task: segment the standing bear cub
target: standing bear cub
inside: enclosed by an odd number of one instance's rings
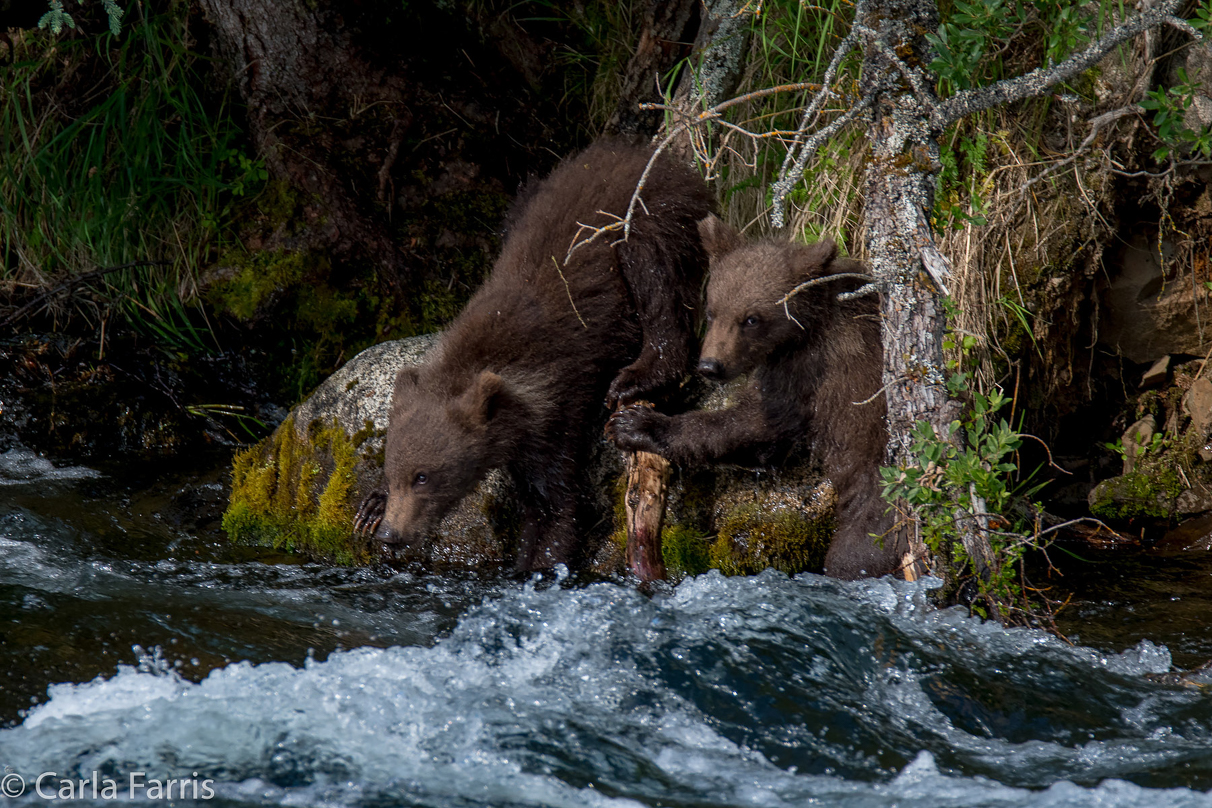
[[[607,431],[623,450],[654,452],[683,465],[717,461],[764,465],[787,455],[797,441],[805,438],[812,453],[822,459],[838,496],[837,529],[826,555],[825,570],[830,576],[851,579],[898,571],[905,548],[894,534],[878,490],[878,468],[884,459],[887,440],[884,403],[876,395],[881,386],[882,353],[877,300],[870,296],[840,303],[838,293],[857,289],[856,279],[836,279],[805,289],[783,305],[777,302],[803,281],[841,273],[866,273],[861,264],[838,256],[832,240],[806,246],[771,240],[746,244],[733,229],[712,216],[699,226],[711,261],[707,293],[707,327],[697,371],[710,380],[727,381],[748,373],[752,378],[735,405],[718,411],[698,411],[670,417],[643,406],[628,407],[613,415]],[[883,537],[882,546],[871,535]]]
[[[443,516],[493,468],[506,467],[518,488],[522,520],[517,567],[526,571],[574,561],[578,542],[578,476],[598,435],[604,400],[627,401],[683,379],[688,371],[706,256],[695,224],[708,214],[708,191],[698,174],[663,155],[649,172],[626,242],[616,230],[587,243],[590,228],[607,226],[625,212],[653,150],[621,140],[603,140],[558,167],[546,180],[527,190],[491,274],[420,366],[401,369],[395,383],[385,447],[386,490],[368,494],[355,517],[355,529],[386,545],[419,550]],[[573,241],[582,242],[564,265]]]

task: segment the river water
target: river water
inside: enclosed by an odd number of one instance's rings
[[[1206,623],[1174,625],[1158,618],[1159,640],[1120,595],[1082,594],[1073,619],[1099,647],[1070,646],[1038,630],[1009,630],[925,605],[929,583],[839,582],[816,576],[698,577],[651,598],[614,583],[554,579],[522,581],[298,564],[227,547],[210,521],[182,517],[182,501],[222,497],[217,475],[181,476],[149,470],[143,480],[122,480],[84,468],[57,468],[19,448],[0,456],[0,752],[4,789],[26,788],[13,804],[42,805],[48,796],[81,797],[98,804],[135,797],[220,805],[431,806],[1212,806],[1212,675],[1173,676],[1169,642],[1189,668],[1208,645]],[[1212,567],[1187,564],[1167,589],[1198,603]]]

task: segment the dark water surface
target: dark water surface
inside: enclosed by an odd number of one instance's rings
[[[30,785],[17,804],[43,804],[32,784],[45,771],[44,791],[58,791],[62,777],[144,783],[179,778],[205,783],[222,805],[627,806],[1212,806],[1212,675],[1166,676],[1173,660],[1189,668],[1209,657],[1209,563],[1194,555],[1157,563],[1150,583],[1108,567],[1103,589],[1086,581],[1069,613],[1086,647],[1071,647],[1040,631],[1003,629],[926,605],[927,586],[886,580],[848,584],[813,576],[698,577],[652,599],[612,583],[530,582],[293,564],[228,548],[188,501],[222,497],[217,475],[123,481],[82,468],[57,469],[20,449],[0,456],[0,743],[0,768]]]

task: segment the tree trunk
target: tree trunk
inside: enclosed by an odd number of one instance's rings
[[[920,86],[933,87],[933,76],[920,66],[929,60],[929,44],[920,33],[935,31],[939,25],[935,0],[876,0],[865,4],[866,18],[856,21],[876,31],[883,48],[868,38],[864,48],[863,79],[869,86],[891,76],[900,79],[877,95],[868,132],[872,154],[866,177],[865,219],[868,251],[873,272],[883,284],[884,364],[889,433],[889,462],[906,460],[911,428],[921,419],[943,429],[956,412],[944,384],[942,347],[945,319],[939,298],[944,292],[925,271],[921,251],[933,242],[927,223],[934,201],[934,177],[940,166],[938,145],[929,125],[929,111],[891,61],[889,49],[903,56],[902,61],[920,77]]]
[[[623,76],[619,103],[606,126],[606,132],[652,135],[660,128],[663,116],[660,111],[638,110],[639,103],[661,101],[664,88],[662,82],[678,61],[685,57],[699,27],[699,0],[652,0],[648,4],[638,43]]]
[[[882,306],[884,371],[890,465],[909,464],[912,428],[920,421],[928,422],[939,435],[947,435],[948,424],[958,415],[958,404],[949,397],[945,383],[942,345],[946,321],[940,298],[945,294],[945,263],[935,247],[928,220],[933,208],[935,176],[940,167],[938,142],[930,118],[935,78],[924,66],[931,60],[930,47],[922,34],[938,30],[938,12],[935,0],[872,0],[861,5],[856,25],[870,28],[876,35],[864,38],[863,86],[859,93],[877,92],[867,131],[872,153],[866,176],[865,222],[868,254],[873,273],[883,284]],[[915,530],[910,529],[911,565],[930,557]]]
[[[380,278],[391,291],[401,290],[406,274],[403,257],[391,238],[383,210],[374,210],[375,194],[354,192],[346,169],[337,162],[344,149],[335,140],[332,122],[350,120],[378,105],[386,105],[396,119],[390,136],[397,149],[411,121],[403,79],[375,67],[352,44],[340,15],[330,5],[299,0],[199,0],[217,35],[217,48],[246,105],[252,138],[273,177],[304,193],[305,214],[312,224],[308,246],[325,246],[338,256],[353,254],[375,263]]]

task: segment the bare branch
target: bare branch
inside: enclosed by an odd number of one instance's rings
[[[553,262],[561,279],[564,283],[567,295],[575,315],[583,327],[588,330],[588,326],[580,314],[577,308],[571,292],[569,283],[563,273],[560,265],[555,256],[551,256]]]
[[[608,232],[622,230],[624,236],[618,241],[626,241],[629,236],[636,206],[641,206],[647,215],[648,211],[641,198],[644,187],[655,163],[662,153],[678,135],[688,128],[688,124],[683,123],[673,127],[669,134],[655,149],[639,179],[628,206],[626,214],[622,217],[602,211],[597,213],[614,217],[617,221],[601,227],[593,228],[590,236],[583,240],[578,240],[582,232],[590,226],[580,223],[579,231],[575,235],[564,260],[566,266],[575,250],[592,242]]]
[[[1040,67],[1022,76],[1001,81],[987,87],[960,92],[940,104],[931,116],[931,126],[940,133],[951,123],[985,109],[1041,95],[1056,84],[1074,78],[1095,65],[1115,47],[1145,31],[1163,24],[1169,24],[1198,36],[1190,25],[1174,16],[1183,0],[1164,0],[1157,7],[1140,13],[1116,26],[1081,52],[1050,68]]]
[[[1091,130],[1071,156],[1055,164],[1028,181],[1020,188],[1019,193],[1024,193],[1037,183],[1076,161],[1087,149],[1091,145],[1103,126],[1128,115],[1142,112],[1142,108],[1138,105],[1133,104],[1098,116],[1090,120]]]
[[[882,394],[886,392],[889,388],[898,383],[909,379],[903,376],[894,379],[885,384],[869,397],[863,400],[850,402],[855,406],[863,406],[873,402]]]
[[[718,117],[721,112],[731,107],[752,100],[775,94],[808,90],[822,90],[823,84],[813,82],[804,82],[778,85],[750,92],[722,102],[701,112],[696,116],[685,116],[693,120],[705,120]],[[658,110],[675,112],[685,115],[687,114],[673,106],[654,102],[643,102],[638,105],[639,110]]]
[[[880,283],[871,282],[851,292],[842,293],[837,296],[838,300],[844,302],[850,301],[872,294],[878,293],[881,289]]]
[[[784,203],[785,199],[804,172],[808,159],[815,154],[822,144],[851,122],[874,103],[877,92],[873,90],[857,102],[848,110],[825,127],[817,131],[803,142],[798,156],[790,171],[786,171],[786,159],[779,179],[771,185],[772,195],[772,222],[775,227],[783,227],[785,220]],[[794,151],[789,150],[788,159]]]
[[[836,280],[861,280],[870,286],[873,280],[871,275],[863,273],[838,273],[809,280],[798,285],[777,301],[776,305],[785,305],[795,296],[807,289],[817,285]]]
[[[781,166],[778,179],[771,187],[773,198],[772,220],[776,227],[782,227],[784,222],[783,201],[803,173],[806,162],[819,145],[820,140],[809,150],[804,138],[831,92],[830,88],[845,57],[857,44],[858,32],[852,29],[836,48],[822,80],[820,90],[805,108],[796,135]],[[872,99],[868,96],[864,106],[869,106]]]

